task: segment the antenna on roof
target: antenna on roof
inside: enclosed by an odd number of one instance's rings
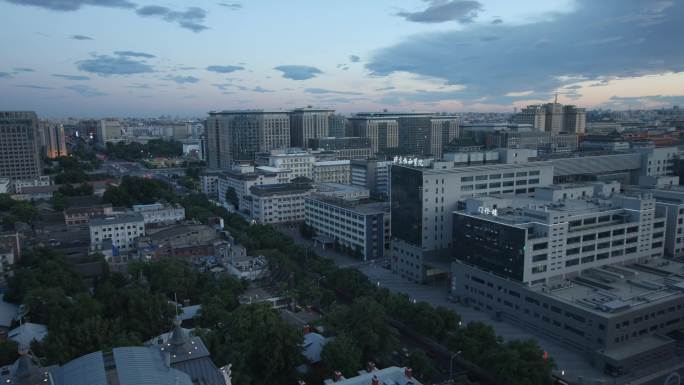
[[[557,104],[558,102],[558,92],[556,92],[555,95],[554,104]]]

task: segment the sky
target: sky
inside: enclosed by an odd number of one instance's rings
[[[656,108],[684,104],[684,0],[224,0],[0,0],[0,110],[34,110],[42,117],[156,116],[160,115],[203,116],[210,110],[241,109],[285,110],[304,106],[327,107],[345,113],[388,109],[392,111],[505,112],[531,104],[552,101],[556,93],[560,102],[592,108]]]

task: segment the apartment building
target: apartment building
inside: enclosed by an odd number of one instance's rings
[[[349,160],[336,160],[332,161],[321,161],[313,163],[313,173],[312,178],[314,182],[326,182],[348,184],[350,183],[351,175],[351,166]]]
[[[313,189],[309,184],[301,184],[289,183],[285,184],[253,185],[250,189],[250,195],[248,199],[251,209],[251,219],[257,223],[264,224],[287,223],[302,222],[305,218],[305,209],[304,200],[310,194]]]
[[[370,259],[381,258],[385,257],[385,250],[389,248],[390,232],[390,207],[388,202],[377,202],[369,203],[332,198],[317,194],[313,194],[305,199],[305,222],[315,230],[318,236],[326,238],[329,243],[335,242],[342,246],[358,252],[364,261]]]
[[[34,179],[39,177],[42,173],[41,163],[39,149],[40,141],[40,137],[37,117],[35,112],[21,111],[0,111],[0,177],[5,177],[12,180],[23,179]]]
[[[126,213],[126,214],[114,216],[92,217],[89,221],[89,227],[91,247],[101,248],[104,240],[111,240],[113,248],[118,251],[130,251],[135,249],[135,242],[137,238],[145,234],[144,217],[139,213]]]
[[[236,160],[254,160],[256,153],[290,147],[290,115],[285,112],[270,112],[259,110],[240,110],[234,111],[210,112],[207,121],[207,152],[208,168],[213,169],[229,169]]]

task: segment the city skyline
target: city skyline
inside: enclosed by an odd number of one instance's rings
[[[405,0],[390,2],[349,2],[203,1],[51,0],[2,0],[0,12],[4,17],[0,50],[12,53],[0,59],[0,104],[6,109],[35,110],[41,116],[150,116],[162,114],[203,115],[210,110],[253,108],[284,110],[310,105],[335,109],[344,113],[387,109],[396,111],[507,112],[527,105],[551,101],[556,91],[560,102],[595,108],[654,108],[684,103],[683,53],[672,46],[670,38],[684,34],[679,18],[684,15],[684,3],[673,1],[609,0],[598,3],[582,0],[508,2],[499,0]]]

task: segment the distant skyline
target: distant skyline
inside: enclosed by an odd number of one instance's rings
[[[387,109],[397,111],[508,112],[526,105],[551,101],[557,91],[560,102],[592,108],[656,108],[684,104],[684,54],[680,40],[684,33],[684,1],[672,0],[373,0],[316,1],[252,0],[0,0],[0,110],[34,110],[42,117],[82,116],[87,117],[181,115],[204,116],[208,110],[256,108],[283,110],[309,105],[332,108],[344,113]]]

